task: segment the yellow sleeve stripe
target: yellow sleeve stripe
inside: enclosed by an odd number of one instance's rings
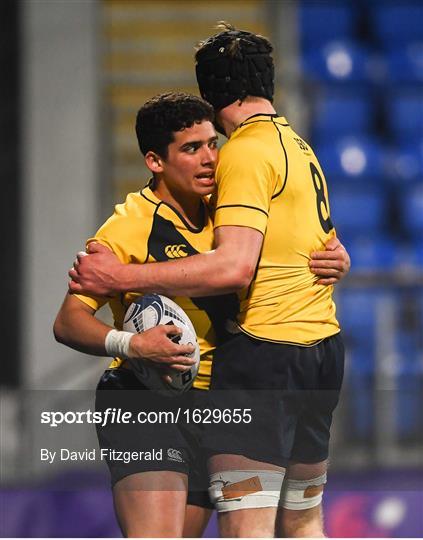
[[[107,301],[106,299],[96,298],[78,294],[74,294],[75,297],[79,299],[79,300],[93,309],[97,310],[104,305]]]
[[[255,229],[264,234],[266,230],[268,218],[268,213],[259,208],[243,205],[228,205],[224,206],[221,206],[217,209],[214,222],[214,228],[222,226],[243,226]],[[236,207],[236,211],[232,210]]]

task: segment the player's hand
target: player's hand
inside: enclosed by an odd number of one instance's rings
[[[310,270],[317,276],[320,278],[317,282],[318,284],[327,285],[331,285],[337,283],[346,276],[350,269],[351,263],[350,258],[348,253],[337,237],[333,237],[325,244],[325,250],[311,253],[311,259],[309,263]]]
[[[186,371],[191,365],[195,364],[195,359],[185,356],[194,352],[195,348],[193,345],[183,344],[179,345],[171,339],[182,334],[182,330],[174,325],[159,325],[139,334],[135,334],[131,339],[129,347],[129,352],[128,356],[131,358],[141,358],[152,362],[157,365],[179,371]]]
[[[125,267],[111,250],[105,246],[97,242],[91,242],[87,248],[87,252],[79,252],[72,268],[68,273],[71,279],[68,284],[70,293],[89,294],[100,296],[111,296],[119,291],[119,275]]]

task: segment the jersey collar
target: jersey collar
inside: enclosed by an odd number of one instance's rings
[[[201,205],[200,209],[201,213],[201,225],[198,227],[193,227],[176,208],[158,198],[154,193],[151,188],[152,183],[154,179],[151,179],[145,188],[140,191],[141,196],[153,204],[157,206],[163,205],[167,207],[178,216],[178,217],[189,231],[195,233],[200,233],[204,228],[207,222],[208,216],[208,206],[204,198],[201,199]]]
[[[258,113],[251,116],[246,119],[235,129],[233,133],[234,133],[241,128],[248,125],[260,122],[273,122],[277,119],[285,125],[289,125],[288,124],[285,118],[280,116],[276,113]]]
[[[156,205],[158,205],[163,202],[154,194],[154,193],[151,188],[152,183],[154,179],[150,179],[147,185],[140,192],[141,196],[142,196],[150,202]]]

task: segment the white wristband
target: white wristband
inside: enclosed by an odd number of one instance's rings
[[[108,356],[116,357],[115,356],[125,359],[128,358],[129,347],[130,341],[134,334],[130,332],[120,331],[113,329],[107,333],[105,340],[105,348]]]

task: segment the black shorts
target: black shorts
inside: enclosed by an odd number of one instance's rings
[[[212,407],[226,412],[226,419],[233,420],[205,426],[203,442],[210,454],[238,454],[253,459],[286,467],[289,461],[308,463],[317,463],[327,458],[332,414],[338,402],[344,372],[344,347],[339,333],[309,347],[273,343],[252,338],[241,333],[215,351],[212,372],[212,385],[209,398]],[[240,416],[235,416],[235,411],[239,411]]]
[[[212,507],[207,494],[208,479],[205,454],[200,444],[202,435],[202,426],[186,422],[183,412],[188,409],[203,407],[208,392],[193,389],[180,396],[166,398],[147,389],[136,377],[131,370],[124,368],[106,369],[97,386],[95,409],[104,415],[107,409],[121,411],[120,421],[108,421],[106,425],[96,424],[97,433],[100,449],[110,470],[112,486],[125,477],[132,474],[149,471],[173,471],[187,474],[190,494],[188,498],[193,500],[192,504],[208,507]],[[123,412],[132,414],[129,423],[122,422]]]

